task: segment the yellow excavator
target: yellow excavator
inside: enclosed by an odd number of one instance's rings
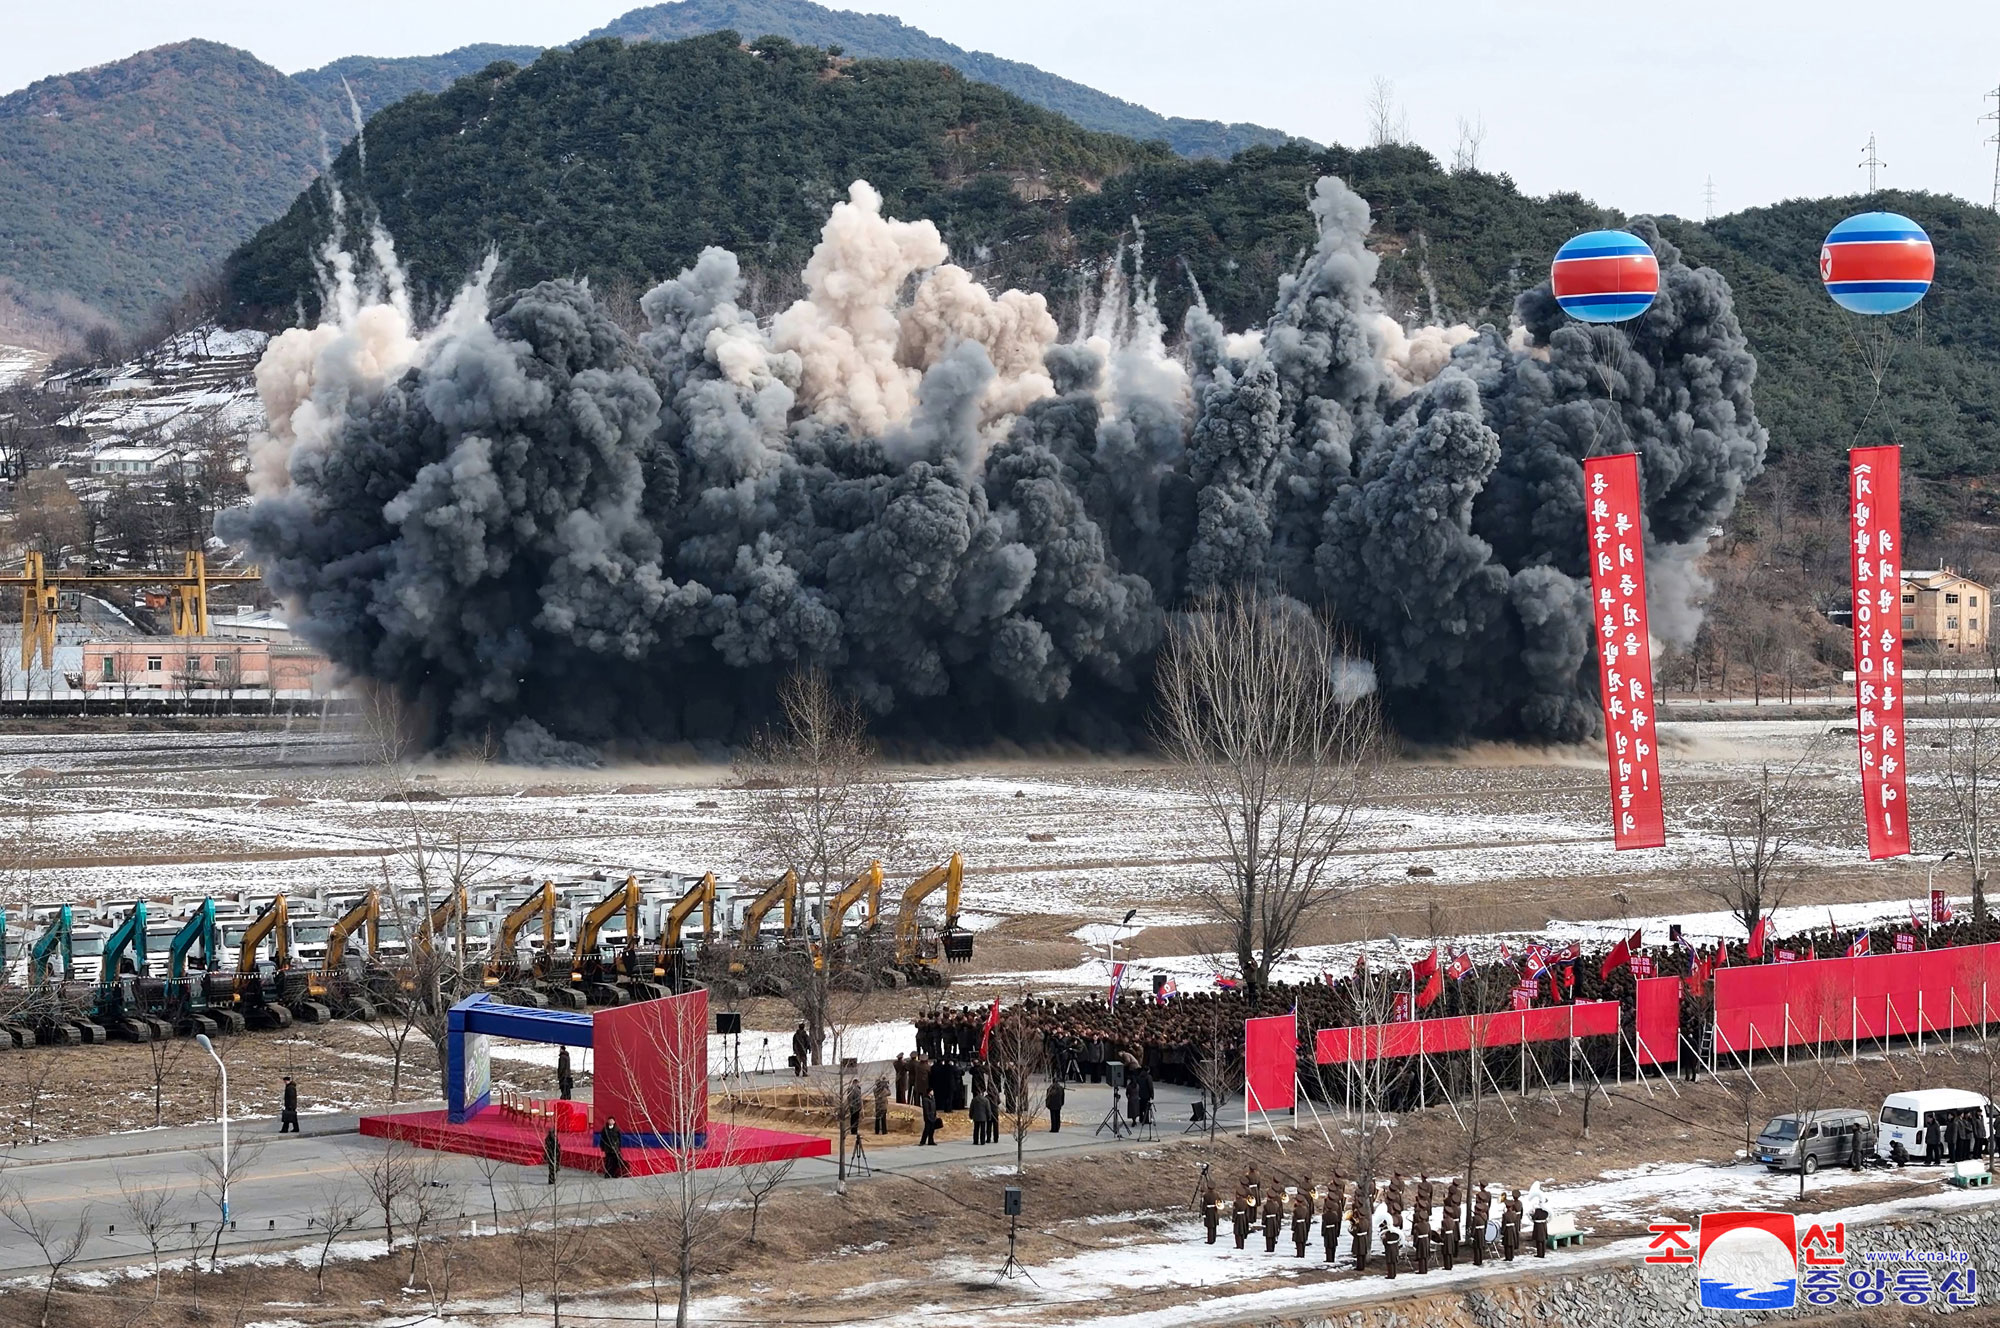
[[[668,983],[675,992],[686,990],[688,967],[682,949],[682,937],[686,922],[698,907],[701,911],[704,941],[714,938],[714,910],[718,882],[711,871],[693,885],[669,909],[664,919],[653,969],[654,979]]]
[[[846,925],[846,915],[858,904],[866,902],[864,929],[871,930],[878,926],[882,887],[884,876],[880,860],[873,860],[869,866],[829,901],[823,921],[823,944],[814,951],[814,969],[823,971],[829,959],[837,965],[842,960],[839,947]]]
[[[603,900],[589,910],[583,918],[571,956],[570,983],[592,1004],[623,1004],[628,998],[627,992],[618,985],[618,977],[631,978],[637,966],[636,955],[640,930],[639,922],[642,897],[636,876],[628,875],[625,881]],[[626,915],[625,941],[622,950],[608,962],[599,950],[599,937],[603,926],[620,912]]]
[[[762,925],[769,912],[779,904],[783,904],[782,931],[788,935],[792,932],[798,895],[798,879],[794,871],[788,869],[753,900],[746,910],[742,926],[736,937],[738,956],[728,965],[731,975],[744,973],[746,969],[742,956],[757,950],[760,946]]]
[[[246,1021],[262,1027],[285,1027],[295,1016],[307,1023],[323,1023],[331,1020],[331,1010],[320,1002],[308,1000],[299,1002],[300,1009],[289,1009],[283,1001],[282,989],[291,960],[287,895],[279,892],[248,926],[242,937],[232,995],[232,1005]],[[272,945],[272,965],[268,979],[258,963],[258,952],[267,939]]]
[[[419,955],[427,955],[435,943],[435,938],[446,934],[452,923],[464,913],[467,905],[467,892],[462,885],[452,891],[430,911],[428,924],[413,942],[413,951]]]
[[[895,967],[888,975],[893,986],[908,981],[926,985],[945,985],[949,982],[941,964],[970,962],[973,951],[973,935],[958,926],[963,867],[962,855],[955,851],[946,863],[921,876],[904,890],[897,918]],[[920,905],[941,887],[945,890],[943,927],[937,928],[923,926],[920,915]]]
[[[348,944],[355,932],[365,930],[363,943],[371,961],[380,951],[380,891],[371,888],[330,929],[320,966],[308,972],[306,979],[306,998],[367,1020],[375,1017],[376,1006],[364,983],[345,980],[344,963]]]
[[[489,989],[507,984],[513,988],[509,998],[517,1003],[542,1006],[554,1002],[572,1008],[583,1008],[583,992],[571,988],[567,982],[547,981],[555,969],[557,944],[556,917],[559,897],[553,882],[546,880],[505,916],[491,949],[483,983]],[[541,953],[524,969],[519,960],[519,941],[522,932],[539,917],[542,941]]]

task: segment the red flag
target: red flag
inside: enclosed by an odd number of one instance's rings
[[[1856,725],[1866,830],[1871,860],[1910,853],[1906,800],[1901,610],[1900,448],[1891,444],[1850,450],[1850,549],[1856,700]]]
[[[1712,966],[1715,970],[1729,965],[1729,956],[1726,942],[1719,941],[1717,951]]]
[[[1631,938],[1621,938],[1607,954],[1600,967],[1600,978],[1607,980],[1611,974],[1626,966],[1630,960],[1632,942]]]
[[[983,1059],[987,1058],[990,1039],[998,1024],[1000,1015],[1000,999],[995,997],[984,1025],[978,1055]]]
[[[1848,948],[1846,957],[1853,958],[1867,956],[1872,952],[1872,943],[1870,934],[1865,930],[1857,933],[1853,941]]]
[[[1930,893],[1930,902],[1931,920],[1934,925],[1950,924],[1953,915],[1944,890],[1932,889]]]
[[[1420,985],[1425,983],[1438,972],[1439,958],[1437,950],[1434,946],[1429,954],[1412,964],[1411,969],[1413,984]]]
[[[1453,956],[1446,973],[1454,980],[1460,980],[1469,974],[1473,966],[1472,957],[1466,951],[1460,951]]]
[[[1758,919],[1749,936],[1746,948],[1746,957],[1752,960],[1762,959],[1764,955],[1766,933],[1769,921],[1769,915],[1764,915]]]
[[[1440,973],[1433,971],[1423,986],[1417,998],[1417,1009],[1426,1009],[1442,994],[1443,978]]]
[[[1636,454],[1625,453],[1585,459],[1587,561],[1590,566],[1594,647],[1599,666],[1615,845],[1618,850],[1661,847],[1664,843],[1664,824],[1653,717],[1652,675],[1644,564],[1644,544]]]

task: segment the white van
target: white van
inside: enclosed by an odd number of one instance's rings
[[[1937,1088],[1890,1094],[1883,1101],[1876,1139],[1876,1153],[1885,1161],[1893,1160],[1894,1147],[1900,1143],[1910,1161],[1921,1161],[1926,1154],[1927,1129],[1935,1128],[1940,1116],[1951,1117],[1961,1112],[1977,1111],[1982,1124],[1989,1105],[1988,1099],[1981,1094],[1961,1089]]]

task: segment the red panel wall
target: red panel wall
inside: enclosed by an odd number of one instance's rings
[[[1715,977],[1717,1050],[1727,1053],[1828,1041],[1882,1038],[1971,1026],[2000,1017],[2000,943],[1907,953],[1732,967],[1719,970]]]
[[[600,1131],[608,1119],[615,1119],[624,1138],[640,1145],[694,1146],[707,1129],[707,992],[699,989],[677,996],[593,1011],[593,1128]]]
[[[1296,1072],[1298,1041],[1296,1014],[1245,1019],[1246,1096],[1253,1111],[1291,1110],[1296,1104]]]
[[[1646,1065],[1675,1064],[1679,1057],[1679,1010],[1683,980],[1676,976],[1637,979],[1634,1025],[1640,1062]]]
[[[1470,1050],[1474,1043],[1474,1019],[1479,1022],[1478,1043],[1488,1049],[1528,1042],[1616,1033],[1619,1022],[1619,1005],[1611,1000],[1478,1015],[1317,1030],[1315,1037],[1315,1061],[1322,1064]]]

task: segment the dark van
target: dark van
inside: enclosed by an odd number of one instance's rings
[[[1776,1171],[1801,1170],[1810,1175],[1823,1165],[1850,1166],[1856,1156],[1865,1157],[1873,1150],[1873,1119],[1869,1112],[1852,1109],[1838,1108],[1782,1115],[1771,1120],[1758,1137],[1751,1156]]]

